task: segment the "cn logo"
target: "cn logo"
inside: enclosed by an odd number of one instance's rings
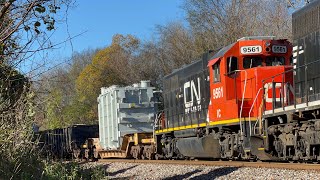
[[[197,78],[197,84],[192,80],[185,83],[184,84],[184,103],[186,108],[189,108],[193,106],[194,102],[196,102],[196,104],[200,105],[201,96],[200,85],[200,78]]]
[[[283,97],[285,103],[286,101],[287,103],[287,97],[289,96],[287,92],[288,92],[287,90],[293,94],[294,94],[294,90],[291,84],[284,84],[282,87],[282,83],[275,83],[274,87],[275,93],[273,92],[272,87],[272,82],[271,82],[264,84],[265,94],[265,99],[266,103],[271,103],[273,102],[273,98],[272,97],[274,93],[275,95],[275,101],[277,102],[281,102],[281,97]],[[283,91],[284,94],[282,94],[282,89],[280,88],[284,88]]]

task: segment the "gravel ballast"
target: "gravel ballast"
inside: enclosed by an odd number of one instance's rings
[[[192,179],[194,180],[213,179],[268,179],[272,180],[279,179],[320,179],[320,171],[302,170],[272,169],[266,168],[237,167],[223,167],[215,166],[193,165],[184,165],[162,164],[148,164],[135,163],[117,162],[108,162],[104,163],[98,163],[94,165],[103,165],[106,170],[106,179]]]

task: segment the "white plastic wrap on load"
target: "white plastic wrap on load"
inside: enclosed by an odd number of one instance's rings
[[[101,93],[98,98],[98,105],[99,127],[99,135],[100,143],[103,149],[108,150],[113,150],[121,148],[122,139],[123,135],[135,133],[140,132],[153,132],[153,125],[156,109],[155,110],[154,96],[153,92],[155,88],[150,86],[150,81],[141,81],[141,84],[134,84],[133,86],[121,87],[115,85],[107,88],[101,88]]]

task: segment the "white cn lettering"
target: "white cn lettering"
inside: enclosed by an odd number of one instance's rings
[[[270,82],[268,83],[267,83],[264,85],[266,97],[265,98],[267,103],[272,103],[273,100],[271,96],[271,99],[268,94],[270,88],[271,90],[272,88],[272,83]],[[281,88],[281,83],[275,83],[275,89],[280,88]],[[275,98],[276,103],[277,102],[280,102],[281,101],[280,96],[279,98]]]
[[[190,86],[190,82],[186,82],[184,85],[184,100],[185,108],[189,108],[190,107],[190,103],[188,102],[187,101],[187,91]]]
[[[196,101],[199,106],[201,104],[201,100],[200,83],[200,78],[197,78],[197,87],[192,79],[191,81],[185,83],[184,86],[184,100],[185,108],[189,108],[192,107],[194,101]],[[188,90],[191,96],[191,97],[190,101],[187,101],[187,92]],[[190,90],[188,89],[189,87],[190,89]]]
[[[281,91],[282,86],[280,85],[283,83],[275,83],[275,90],[278,89],[279,89],[279,93],[277,94],[276,92],[275,96],[276,95],[275,101],[277,102],[281,102],[281,98],[279,97],[283,97],[284,98],[284,102],[287,102],[287,98],[289,95],[291,92],[293,95],[294,91],[294,90],[291,84],[287,83],[284,86],[284,91],[283,89],[284,95],[282,95],[282,89]],[[272,83],[270,82],[264,85],[265,91],[265,95],[266,95],[265,99],[267,103],[272,103],[272,94],[270,98],[268,94],[268,93],[270,89],[272,89]],[[270,92],[273,93],[272,91]],[[289,94],[288,93],[289,91]]]

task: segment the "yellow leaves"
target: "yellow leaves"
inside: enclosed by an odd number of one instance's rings
[[[132,35],[125,36],[118,34],[113,37],[111,45],[97,52],[92,59],[92,63],[86,66],[79,75],[76,81],[76,88],[79,102],[80,102],[92,108],[86,110],[85,115],[88,120],[92,120],[97,119],[97,98],[100,93],[100,87],[107,87],[115,84],[119,85],[126,84],[126,78],[133,78],[129,76],[130,69],[128,66],[128,59],[132,56],[132,52],[134,52],[140,45],[140,41]]]
[[[125,36],[120,34],[117,34],[113,36],[112,44],[111,47],[114,46],[118,46],[125,49],[126,50],[134,49],[138,48],[140,44],[140,40],[135,37],[131,35],[129,35]]]
[[[104,68],[100,66],[100,68],[95,67],[93,64],[87,65],[84,69],[80,74],[76,81],[76,87],[77,91],[80,96],[80,101],[83,102],[87,99],[88,99],[88,97],[96,95],[98,88],[102,86],[102,72],[101,68]]]

